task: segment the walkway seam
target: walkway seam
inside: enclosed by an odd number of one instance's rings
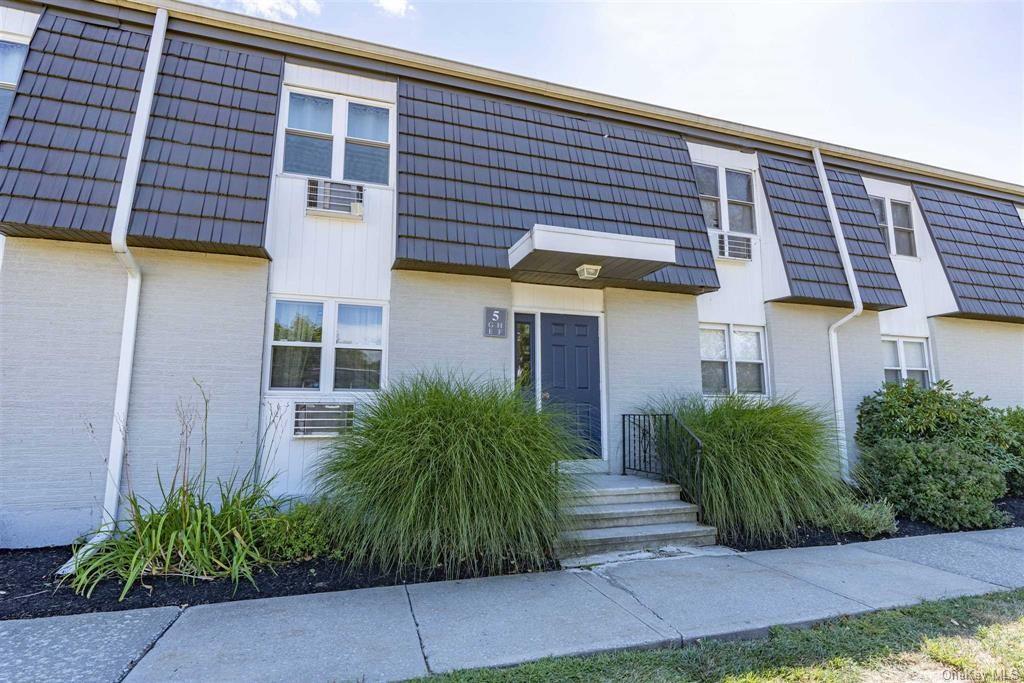
[[[752,563],[769,570],[774,571],[802,582],[819,589],[861,605],[873,611],[883,609],[862,601],[838,591],[816,583],[803,577],[798,576],[781,568],[765,564],[741,553],[741,557],[743,557]]]
[[[187,608],[179,607],[178,612],[172,620],[167,625],[143,650],[139,657],[129,664],[129,666],[122,672],[121,676],[117,679],[116,683],[121,683],[128,675],[142,660],[152,649],[155,645],[177,621],[180,618]]]
[[[588,573],[606,581],[614,587],[624,592],[631,597],[642,607],[650,612],[670,631],[678,638],[681,644],[683,638],[682,633],[675,628],[654,609],[643,602],[637,594],[625,585],[612,577],[599,572],[595,570],[583,570]],[[580,576],[580,580],[582,581],[635,618],[656,632],[660,630],[655,628],[612,598],[595,585],[587,581]]]
[[[411,616],[413,620],[421,652],[428,675],[433,675],[428,656],[426,652],[420,627],[413,606],[410,593],[407,585],[403,585],[406,594]]]

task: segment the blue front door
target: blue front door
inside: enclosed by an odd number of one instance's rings
[[[599,330],[597,317],[554,314],[541,314],[541,396],[543,406],[552,404],[567,413],[579,434],[586,442],[593,457],[601,457],[601,404]]]

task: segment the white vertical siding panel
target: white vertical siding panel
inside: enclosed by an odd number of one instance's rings
[[[397,101],[397,83],[378,80],[357,75],[306,66],[288,62],[285,66],[284,82],[287,85],[343,94],[361,98],[393,103]]]
[[[16,42],[28,42],[34,32],[39,14],[11,7],[0,7],[0,39]]]

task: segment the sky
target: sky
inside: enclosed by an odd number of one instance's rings
[[[221,8],[509,72],[1008,181],[1024,184],[1024,0],[997,2],[480,2],[445,2],[425,0],[199,0]]]

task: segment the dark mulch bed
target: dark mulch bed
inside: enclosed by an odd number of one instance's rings
[[[897,530],[896,534],[869,539],[859,534],[837,534],[827,529],[805,526],[799,527],[795,538],[779,543],[748,543],[740,542],[730,543],[729,547],[744,551],[807,547],[853,543],[884,538],[897,538],[927,535],[948,532],[931,524],[900,517],[897,520]],[[996,507],[1010,515],[1009,527],[1024,527],[1024,498],[1003,498],[996,502]]]
[[[53,573],[70,557],[71,549],[67,546],[25,550],[0,550],[0,620],[121,610],[146,607],[195,605],[257,598],[274,597],[419,582],[444,580],[443,571],[399,581],[394,575],[352,567],[345,563],[330,559],[318,559],[276,566],[273,571],[263,570],[256,575],[256,587],[244,579],[236,586],[228,579],[192,583],[176,579],[147,579],[148,588],[135,585],[122,602],[117,601],[123,586],[116,581],[105,581],[97,587],[90,598],[77,595],[67,586],[60,586]],[[558,569],[557,562],[552,560],[548,569]]]

